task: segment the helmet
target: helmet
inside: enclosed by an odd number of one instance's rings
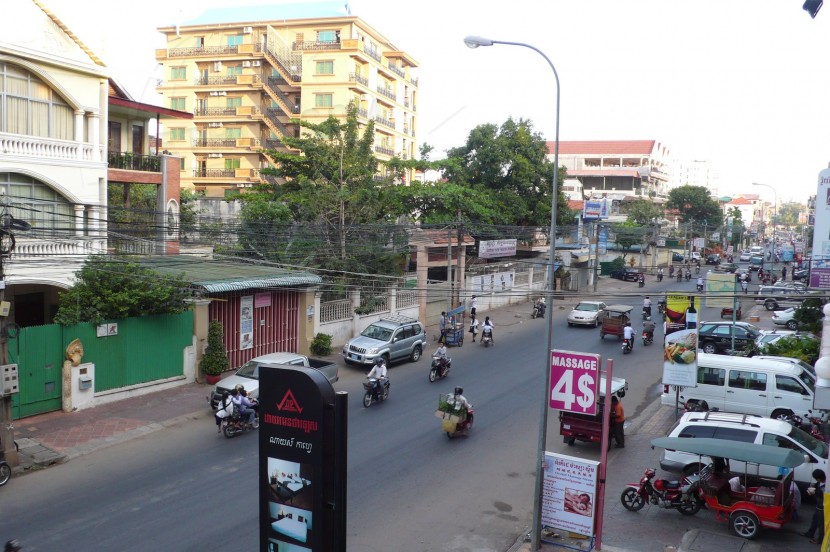
[[[382,365],[384,361],[383,357],[377,357],[375,360],[375,364],[378,366]]]
[[[459,386],[457,386],[456,388],[455,386],[454,393],[456,395],[462,395],[463,393],[463,388]]]
[[[4,552],[17,552],[22,550],[22,547],[17,539],[12,539],[7,541],[4,548]]]

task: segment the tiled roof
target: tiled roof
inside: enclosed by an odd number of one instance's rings
[[[758,194],[737,194],[737,197],[741,197],[748,200],[755,201],[756,201],[760,199],[760,195]]]
[[[568,200],[568,208],[572,210],[582,210],[584,205],[584,201],[582,200]]]
[[[655,140],[622,140],[618,141],[559,141],[559,151],[560,155],[572,155],[576,154],[585,155],[630,155],[634,154],[645,155],[651,154],[654,151],[656,142]],[[554,154],[554,141],[546,142],[549,154]]]
[[[728,205],[734,205],[732,206],[741,205],[752,205],[752,202],[747,199],[743,197],[738,197],[733,199],[729,202],[725,204]]]

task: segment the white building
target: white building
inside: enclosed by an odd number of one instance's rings
[[[671,188],[689,185],[706,187],[710,192],[711,197],[718,197],[719,193],[719,177],[717,172],[708,160],[675,160],[672,168],[673,172],[671,178]]]

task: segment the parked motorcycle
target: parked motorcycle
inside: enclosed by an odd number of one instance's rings
[[[5,485],[9,480],[11,478],[12,472],[11,466],[6,462],[4,454],[1,450],[0,452],[0,486]]]
[[[369,378],[369,381],[363,383],[363,385],[365,392],[363,399],[363,405],[367,408],[376,402],[384,401],[388,398],[390,387],[390,382],[388,378],[381,378],[381,390],[379,395],[375,395],[374,388],[375,384],[378,380],[375,378]]]
[[[231,438],[244,433],[258,428],[258,419],[255,417],[253,424],[248,424],[242,416],[234,408],[234,414],[228,417],[222,418],[220,429],[226,438]]]
[[[451,431],[446,431],[446,426],[442,426],[446,433],[448,438],[452,438],[458,435],[468,435],[470,430],[472,429],[474,418],[474,411],[472,407],[467,409],[467,414],[464,420],[455,424],[455,429]]]
[[[653,480],[657,471],[653,468],[647,468],[639,483],[628,484],[621,494],[620,501],[627,510],[636,512],[643,508],[648,500],[649,504],[657,505],[669,509],[677,509],[682,515],[694,515],[700,510],[704,502],[700,485],[700,476],[696,474],[683,477],[681,481],[672,481],[661,479]]]
[[[826,438],[824,432],[824,428],[826,421],[827,413],[817,416],[813,415],[813,413],[810,409],[809,416],[805,419],[795,414],[788,416],[787,421],[792,425],[801,429],[815,438],[824,442],[826,442]]]
[[[451,367],[451,359],[447,357],[442,358],[435,354],[433,354],[431,367],[429,373],[429,381],[433,382],[437,379],[444,378],[449,374]]]
[[[625,338],[623,340],[622,346],[622,350],[623,354],[627,354],[631,352],[633,347],[631,342],[629,339]]]

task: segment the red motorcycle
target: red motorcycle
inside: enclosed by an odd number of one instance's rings
[[[823,431],[823,428],[825,421],[823,416],[813,416],[811,410],[810,413],[806,420],[795,414],[789,416],[788,420],[793,426],[801,429],[815,438],[823,442],[826,442],[826,438]]]
[[[446,432],[448,438],[452,438],[458,435],[468,435],[470,430],[472,429],[474,418],[474,411],[472,407],[467,409],[467,413],[463,420],[455,424],[455,429],[447,431]],[[445,431],[448,426],[444,426]]]
[[[622,504],[627,510],[636,512],[643,508],[647,501],[651,504],[656,505],[669,509],[677,509],[682,515],[694,515],[701,509],[704,502],[700,485],[700,476],[696,474],[683,477],[682,481],[671,481],[663,479],[653,480],[657,471],[653,468],[648,468],[638,484],[631,483],[623,491],[620,498]]]

